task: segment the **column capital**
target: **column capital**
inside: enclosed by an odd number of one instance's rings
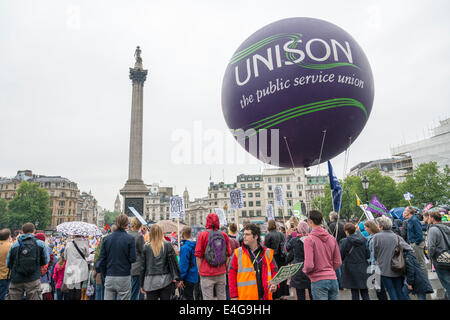
[[[131,79],[133,83],[144,83],[146,80],[146,78],[148,70],[145,70],[137,68],[130,68],[130,72],[129,77]]]

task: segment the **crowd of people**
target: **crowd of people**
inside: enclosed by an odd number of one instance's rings
[[[205,230],[194,236],[189,225],[181,230],[180,248],[157,224],[145,228],[137,218],[130,219],[126,214],[119,215],[110,231],[101,237],[63,236],[46,236],[42,233],[37,233],[32,222],[22,225],[22,234],[13,240],[9,229],[0,230],[0,300],[179,300],[283,300],[288,298],[292,287],[296,300],[338,300],[341,290],[350,289],[353,300],[370,300],[369,289],[375,289],[378,300],[409,300],[413,294],[423,301],[434,291],[429,280],[429,263],[431,272],[435,272],[445,291],[445,300],[450,298],[450,273],[449,252],[450,227],[442,223],[441,212],[423,212],[419,214],[414,207],[406,207],[401,223],[385,216],[361,222],[341,222],[337,213],[331,211],[328,225],[320,211],[312,210],[304,220],[293,216],[281,226],[272,220],[268,221],[266,234],[262,234],[260,226],[244,218],[242,230],[233,222],[225,230],[214,212],[207,216]],[[271,282],[282,266],[302,263],[301,267],[292,277],[277,284]]]

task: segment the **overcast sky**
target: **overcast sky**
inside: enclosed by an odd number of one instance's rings
[[[128,177],[128,156],[131,106],[131,83],[128,69],[134,65],[134,52],[137,45],[141,46],[144,68],[149,70],[144,89],[144,126],[143,179],[145,183],[158,182],[165,186],[174,186],[179,194],[187,187],[192,198],[206,196],[211,171],[214,181],[233,182],[240,173],[259,174],[263,163],[227,164],[225,160],[220,164],[176,164],[172,155],[178,132],[194,133],[194,127],[201,125],[203,134],[217,130],[223,132],[224,140],[236,145],[236,151],[245,154],[227,131],[221,108],[221,85],[226,66],[238,46],[253,33],[267,24],[289,17],[314,17],[334,23],[350,33],[363,49],[371,65],[375,84],[375,98],[371,115],[363,131],[350,148],[347,171],[359,162],[391,157],[390,147],[421,139],[428,134],[427,129],[449,115],[450,41],[449,1],[343,1],[260,0],[256,1],[120,1],[41,1],[3,0],[0,6],[0,177],[13,177],[17,170],[29,169],[38,174],[63,176],[77,183],[81,191],[91,191],[102,207],[112,210],[115,199]],[[344,153],[331,160],[339,179],[344,176]],[[307,174],[327,173],[326,163],[313,168]],[[209,144],[204,140],[201,151]]]

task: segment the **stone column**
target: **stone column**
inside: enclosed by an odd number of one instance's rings
[[[148,71],[143,69],[142,60],[140,56],[140,50],[138,46],[135,53],[136,61],[134,68],[130,68],[130,72],[129,76],[132,81],[132,97],[131,116],[130,135],[129,162],[128,179],[123,189],[120,190],[120,194],[124,197],[124,208],[123,212],[129,215],[132,215],[128,208],[130,206],[134,207],[142,216],[144,212],[144,199],[149,194],[149,190],[145,185],[142,179],[142,160],[143,138],[143,87]]]

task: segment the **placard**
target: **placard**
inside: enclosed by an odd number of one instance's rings
[[[220,226],[226,226],[227,224],[226,216],[225,215],[224,210],[219,208],[215,208],[214,210],[217,215],[218,215],[219,219]]]
[[[242,208],[244,207],[244,203],[243,199],[242,190],[240,189],[232,189],[234,190],[230,190],[230,205],[232,209],[237,209]]]
[[[274,215],[273,205],[271,204],[266,204],[266,211],[267,219],[270,220],[275,220]]]
[[[276,205],[279,207],[284,206],[284,198],[283,191],[281,186],[276,186],[274,190],[275,195]]]
[[[270,284],[278,284],[286,280],[296,274],[301,267],[303,266],[303,262],[301,263],[300,263],[284,266],[281,267],[274,278],[270,280]]]
[[[180,218],[184,218],[185,213],[184,208],[184,199],[178,196],[174,196],[176,197],[170,197],[170,217],[171,219]]]

